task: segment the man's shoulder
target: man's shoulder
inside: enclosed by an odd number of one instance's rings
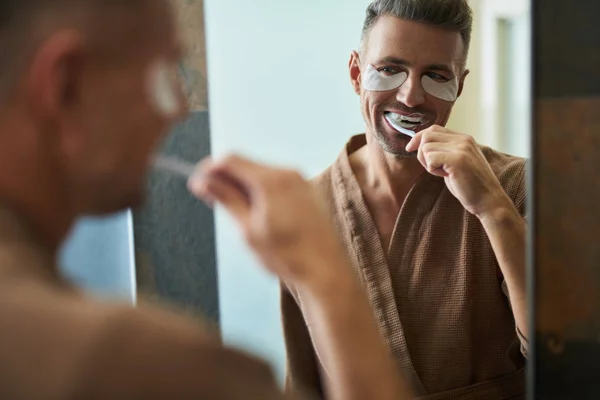
[[[236,399],[244,398],[244,390],[254,389],[265,399],[279,398],[271,368],[263,362],[243,353],[222,347],[220,340],[210,335],[203,325],[175,314],[170,309],[152,306],[103,303],[52,286],[34,279],[19,279],[20,285],[1,294],[0,323],[12,327],[5,332],[6,341],[10,346],[2,346],[5,366],[16,366],[10,372],[0,374],[1,379],[36,373],[36,368],[21,371],[18,367],[24,364],[53,370],[53,382],[47,381],[42,375],[31,379],[38,387],[45,387],[48,393],[60,393],[61,398],[87,398],[98,392],[111,399],[117,393],[126,394],[133,398],[147,397],[170,398],[169,394],[194,393],[201,397]],[[31,398],[34,389],[23,386],[13,378],[11,387],[0,388],[0,395],[5,392],[27,394],[23,397]],[[232,374],[240,379],[240,387],[236,389],[226,384]],[[176,380],[164,378],[167,371],[183,371]],[[135,385],[134,379],[145,380],[144,386]],[[79,371],[77,382],[73,381],[73,371]]]
[[[364,134],[358,134],[350,137],[350,138],[336,158],[330,165],[318,174],[310,179],[310,181],[316,189],[322,192],[331,194],[335,188],[335,180],[340,178],[344,175],[348,175],[348,166],[350,154],[351,154],[362,147],[366,144],[366,139]]]
[[[485,158],[487,160],[496,176],[500,177],[506,175],[516,177],[524,174],[528,159],[521,157],[512,155],[498,151],[486,146],[480,146]]]
[[[528,159],[500,152],[486,146],[481,146],[481,149],[493,172],[506,192],[518,206],[525,201],[526,191],[526,170]]]
[[[112,316],[101,329],[101,339],[89,359],[98,361],[88,369],[93,377],[103,374],[102,369],[94,366],[113,364],[125,366],[122,373],[139,374],[132,367],[139,365],[147,365],[144,370],[148,388],[162,394],[166,399],[169,392],[184,394],[194,393],[199,396],[233,399],[244,398],[244,391],[250,391],[250,396],[259,396],[266,399],[281,398],[276,386],[273,372],[268,364],[248,354],[236,350],[223,347],[221,341],[201,323],[176,314],[168,308],[138,305],[135,309],[128,307],[113,307],[112,312],[106,313]],[[183,371],[176,382],[160,382],[161,376],[164,370]],[[131,392],[132,396],[139,394],[134,388],[109,385],[106,391],[117,393],[123,390]],[[240,387],[235,388],[227,384],[231,375],[235,375]],[[120,349],[118,354],[111,354],[107,349],[116,347]]]

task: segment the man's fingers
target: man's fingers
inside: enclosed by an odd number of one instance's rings
[[[456,152],[456,145],[451,142],[435,142],[431,141],[433,142],[422,143],[418,151],[423,153],[436,152]]]
[[[242,186],[250,190],[252,190],[261,183],[267,173],[268,174],[271,168],[236,155],[230,155],[216,162],[210,166],[209,170],[214,173],[225,175],[238,182]]]
[[[451,142],[457,138],[460,134],[455,133],[450,131],[445,128],[435,125],[417,133],[413,139],[408,143],[406,147],[406,151],[411,152],[418,150],[420,147],[426,143],[435,142]]]
[[[250,204],[249,199],[244,191],[233,181],[222,175],[212,173],[210,174],[204,174],[201,178],[197,177],[189,182],[188,187],[191,193],[211,205],[215,202],[219,203],[239,222],[245,226],[249,218],[250,208]]]
[[[196,179],[202,181],[205,177],[212,176],[218,176],[220,179],[225,180],[231,185],[236,186],[239,191],[243,192],[245,196],[249,198],[251,191],[255,191],[260,184],[262,178],[267,168],[236,155],[232,155],[217,161],[209,157],[198,163],[192,176],[190,177],[189,182],[194,182]]]
[[[196,171],[190,181],[207,176],[215,175],[220,177],[221,179],[229,181],[230,185],[237,186],[238,190],[244,193],[247,198],[255,197],[267,189],[266,185],[269,185],[270,179],[278,170],[249,160],[237,155],[231,155],[217,161],[213,160],[205,160],[198,164]]]
[[[242,226],[247,227],[250,216],[250,204],[248,199],[245,194],[236,186],[223,179],[217,178],[215,179],[210,179],[207,185],[208,191],[212,195],[216,202],[220,203]]]
[[[428,166],[428,162],[427,158],[430,153],[445,152],[451,152],[453,148],[452,145],[446,142],[428,142],[430,143],[425,143],[420,146],[418,150],[417,157],[419,161],[425,168],[429,170]]]
[[[297,187],[299,180],[304,180],[298,172],[293,170],[277,168],[254,162],[239,156],[233,155],[227,157],[220,161],[208,164],[201,173],[211,175],[217,175],[226,179],[236,186],[250,198],[254,201],[260,198],[276,196],[280,192]]]
[[[207,189],[206,185],[206,181],[200,177],[196,175],[189,179],[187,185],[189,191],[196,197],[204,202],[208,205],[212,207],[214,203],[214,199]]]
[[[433,151],[431,152],[423,153],[419,159],[428,172],[435,176],[446,177],[449,175],[448,169],[451,165],[455,157],[456,156],[452,153],[444,151]]]

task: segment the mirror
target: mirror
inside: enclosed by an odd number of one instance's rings
[[[418,395],[448,392],[484,382],[515,397],[524,390],[524,361],[511,307],[503,267],[497,266],[486,228],[467,206],[477,202],[457,198],[448,188],[443,177],[425,171],[416,157],[402,155],[410,138],[397,133],[388,117],[409,128],[447,125],[443,137],[475,138],[479,162],[468,173],[492,166],[490,176],[509,196],[520,219],[526,212],[525,161],[503,154],[528,158],[530,151],[530,5],[528,0],[470,0],[474,18],[465,75],[464,60],[465,32],[438,29],[433,26],[388,16],[375,19],[360,41],[368,0],[342,0],[287,2],[271,1],[173,0],[186,51],[180,70],[191,111],[188,119],[176,127],[161,152],[192,162],[212,153],[217,157],[235,151],[261,161],[294,167],[316,180],[340,225],[340,236],[370,296],[383,335]],[[311,341],[294,298],[283,292],[284,326],[281,319],[279,282],[262,270],[243,242],[233,222],[219,209],[215,214],[190,196],[182,179],[155,170],[149,180],[148,204],[128,214],[122,225],[90,226],[86,234],[76,232],[65,253],[78,259],[90,256],[89,245],[124,229],[134,240],[128,240],[121,268],[131,272],[135,264],[135,281],[128,286],[132,302],[139,296],[166,300],[219,324],[224,341],[267,359],[283,382],[287,353],[292,369],[302,369],[297,352]],[[375,78],[406,72],[406,81],[390,90],[367,89],[362,79],[368,65],[376,66]],[[386,157],[391,169],[386,170],[378,159]],[[368,143],[356,134],[367,131]],[[461,92],[451,111],[451,99]],[[433,10],[427,18],[441,18]],[[393,62],[383,56],[402,58]],[[100,254],[115,254],[106,248]]]
[[[351,137],[366,130],[360,101],[351,82],[348,64],[352,50],[358,50],[368,1],[327,1],[279,2],[264,0],[256,2],[205,0],[211,138],[213,154],[217,156],[236,151],[261,161],[298,168],[308,177],[316,177],[334,163]],[[389,246],[382,246],[375,219],[396,221],[396,214],[373,216],[376,200],[361,205],[363,220],[348,216],[343,239],[347,247],[364,246],[363,255],[380,281],[368,283],[368,272],[363,272],[384,335],[418,392],[424,395],[510,375],[506,390],[516,396],[524,391],[524,364],[508,299],[502,292],[502,277],[493,260],[493,253],[481,224],[459,210],[451,217],[434,207],[446,201],[456,206],[450,195],[439,200],[445,186],[434,186],[431,193],[423,183],[411,195]],[[446,127],[458,133],[470,135],[480,144],[515,156],[530,157],[530,1],[470,1],[475,16],[467,67],[470,71]],[[263,272],[240,238],[232,221],[218,209],[215,215],[221,331],[226,342],[254,352],[270,361],[281,378],[285,372],[286,348],[283,340],[277,280]],[[506,166],[500,179],[525,214],[525,168],[522,160],[508,168],[509,159],[487,150]],[[495,305],[490,308],[461,305],[454,312],[446,301],[472,301],[458,293],[463,284],[490,295]],[[445,273],[435,282],[433,268],[459,268],[464,260],[490,269],[491,275]],[[415,307],[402,307],[402,301],[427,305],[427,298],[439,305],[436,309],[454,323],[428,315],[428,307],[417,317]],[[441,370],[429,369],[432,364],[483,371],[479,374],[445,379]],[[472,235],[476,237],[462,256],[453,235]],[[424,234],[418,228],[424,226],[439,230],[431,241],[410,241]],[[463,319],[479,321],[484,327],[462,330],[462,323],[451,325]],[[358,189],[354,165],[348,178],[348,190]],[[421,110],[442,107],[439,99],[415,108]],[[450,220],[439,226],[432,209]],[[421,256],[428,260],[419,270],[411,269]],[[382,223],[390,237],[395,225]],[[321,178],[323,190],[340,190],[331,187]],[[362,202],[361,195],[343,201]],[[461,366],[451,364],[450,359],[460,360]],[[429,328],[446,332],[434,335]],[[430,336],[431,343],[417,344]],[[299,334],[306,343],[307,331]],[[472,222],[463,227],[463,217]],[[454,292],[445,293],[454,284]],[[288,324],[302,323],[297,319]]]

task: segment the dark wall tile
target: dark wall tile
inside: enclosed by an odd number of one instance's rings
[[[155,295],[161,299],[207,317],[213,321],[218,322],[218,296],[215,254],[215,241],[213,212],[188,193],[185,179],[160,171],[154,171],[150,177],[148,185],[148,200],[146,206],[134,212],[134,230],[137,261],[138,285],[142,295]],[[188,120],[176,127],[164,145],[161,153],[173,155],[189,161],[195,162],[210,154],[210,144],[208,112],[195,112]]]
[[[537,81],[536,90],[536,97],[576,97],[597,96],[600,92],[600,80],[598,76],[600,69],[600,1],[594,0],[535,0],[533,8],[534,28],[533,40],[535,52],[534,65],[534,75]]]

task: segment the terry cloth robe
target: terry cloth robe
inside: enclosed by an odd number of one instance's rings
[[[387,343],[401,370],[419,398],[434,400],[458,399],[483,400],[499,400],[524,398],[525,387],[524,371],[527,341],[516,327],[503,277],[486,233],[479,220],[464,209],[447,188],[443,179],[425,172],[409,193],[400,210],[386,257],[376,226],[351,168],[349,155],[366,144],[365,135],[352,137],[333,165],[314,180],[314,184],[327,201],[333,221],[353,267],[363,283],[371,303],[383,340]],[[301,302],[295,289],[282,286],[281,307],[288,359],[287,370],[287,387],[303,387],[322,395],[322,368],[311,341],[309,323],[303,318]],[[502,186],[521,214],[525,217],[525,160],[480,147]]]

